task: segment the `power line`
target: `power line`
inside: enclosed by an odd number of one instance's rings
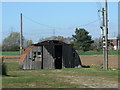
[[[51,26],[40,23],[24,15],[23,15],[25,18],[33,22],[42,26],[49,27],[47,28],[52,28],[52,29],[56,27],[51,27]]]
[[[95,20],[86,24],[84,24],[78,27],[80,27],[87,26],[96,22],[98,22],[98,20]]]
[[[28,17],[24,15],[23,14],[24,17],[32,22],[40,25],[45,27],[50,28],[53,30],[58,29],[72,29],[78,27],[83,27],[84,25],[84,27],[94,23],[99,21],[99,19],[97,20],[95,20],[86,24],[81,25],[79,26],[69,27],[67,28],[55,27],[44,24],[40,23],[39,22]]]
[[[78,26],[65,28],[66,29],[73,29],[79,27],[85,27],[91,24],[98,22],[100,20],[95,20],[91,22],[89,22],[89,23]],[[63,29],[64,29],[64,28],[63,27]]]

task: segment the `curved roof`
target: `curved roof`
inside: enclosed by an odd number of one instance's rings
[[[43,41],[35,44],[33,45],[41,45],[54,44],[68,44],[62,41],[56,40],[45,40],[47,41]]]

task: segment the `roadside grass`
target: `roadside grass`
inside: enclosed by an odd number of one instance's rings
[[[110,83],[112,82],[112,86],[115,87],[116,83],[116,82],[118,79],[118,69],[112,70],[111,68],[107,71],[103,70],[101,67],[93,65],[88,68],[73,68],[57,69],[53,69],[35,70],[23,70],[19,69],[19,67],[18,62],[10,62],[8,61],[6,62],[7,68],[8,73],[7,71],[8,76],[2,76],[2,82],[3,88],[88,88],[95,87],[95,86],[99,88],[104,87],[107,81]],[[100,87],[102,79],[104,82],[105,83],[101,86]],[[107,88],[107,85],[106,86]]]

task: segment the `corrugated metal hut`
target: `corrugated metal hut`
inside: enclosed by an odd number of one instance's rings
[[[20,61],[20,65],[21,69],[55,69],[70,68],[81,67],[81,62],[80,58],[76,52],[70,44],[67,44],[61,41],[55,40],[46,40],[48,41],[39,42],[41,43],[34,44],[28,47],[21,56]]]

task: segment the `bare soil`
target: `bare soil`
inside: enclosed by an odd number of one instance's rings
[[[103,64],[103,55],[81,55],[80,58],[83,65],[93,65],[102,66]],[[120,54],[119,56],[117,55],[109,55],[108,58],[108,65],[112,67],[118,67],[118,57],[120,57]]]

